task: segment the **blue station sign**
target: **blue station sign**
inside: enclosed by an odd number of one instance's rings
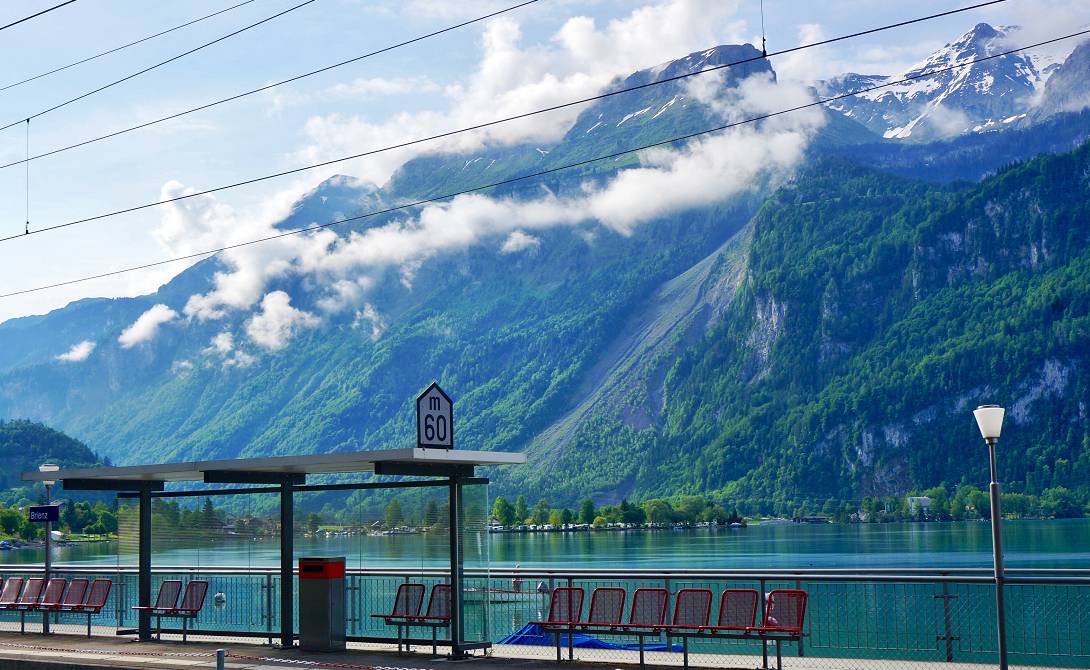
[[[32,522],[55,522],[59,520],[59,514],[60,504],[50,504],[48,505],[37,505],[29,507],[28,519]]]

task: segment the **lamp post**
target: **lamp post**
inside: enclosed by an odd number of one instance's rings
[[[51,567],[51,522],[47,520],[45,523],[45,547],[44,570],[44,577],[47,585],[50,577]],[[46,494],[46,505],[51,504],[51,492],[56,480],[43,480]],[[45,473],[56,472],[60,467],[55,464],[47,463],[39,466],[39,471]],[[49,615],[48,611],[43,611],[43,634],[49,634]]]
[[[1004,575],[1001,528],[1000,489],[998,479],[996,461],[996,444],[1000,436],[1005,412],[1004,408],[997,405],[983,405],[974,410],[975,419],[982,435],[988,446],[991,483],[989,485],[995,585],[996,593],[999,670],[1008,670],[1005,628],[1004,589]]]

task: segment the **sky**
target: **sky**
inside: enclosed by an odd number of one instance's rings
[[[531,6],[313,77],[178,119],[31,162],[28,181],[24,165],[0,169],[0,238],[23,232],[28,200],[31,230],[247,179],[593,94],[615,77],[719,44],[760,41],[761,20],[758,0],[540,0]],[[31,154],[71,144],[299,74],[515,4],[517,0],[317,0],[265,24],[29,122]],[[0,243],[0,294],[190,253],[240,239],[252,221],[276,221],[299,196],[334,174],[346,174],[380,186],[413,152],[401,151],[232,189],[192,207],[157,207]],[[193,0],[161,4],[128,0],[80,0],[74,4],[0,32],[0,87],[227,7],[242,0]],[[1009,0],[1003,4],[772,60],[779,76],[805,82],[850,71],[890,75],[904,70],[979,22],[1022,25],[1033,38],[1055,35],[1090,21],[1090,9],[1076,0]],[[303,0],[255,0],[221,15],[89,63],[0,92],[0,126],[21,119],[296,5]],[[766,0],[764,10],[769,52],[973,3],[951,0],[919,0],[910,4],[873,0]],[[84,297],[111,297],[149,293],[187,266],[180,263],[0,300],[0,320],[45,312]],[[573,119],[570,112],[464,137],[443,146],[457,149],[553,138]],[[0,164],[26,157],[27,123],[0,132]],[[16,0],[0,6],[0,25],[56,4],[55,0]],[[516,229],[507,240],[517,247],[532,238]],[[264,309],[292,309],[275,298]]]

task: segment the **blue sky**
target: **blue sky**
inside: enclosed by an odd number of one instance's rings
[[[758,1],[658,0],[654,2],[543,0],[491,23],[471,27],[169,123],[33,162],[30,171],[31,227],[45,226],[159,199],[164,194],[214,186],[579,97],[598,90],[609,78],[724,42],[751,41],[759,37]],[[335,62],[514,3],[470,0],[409,0],[405,1],[319,0],[267,24],[31,122],[31,153],[47,150],[174,112]],[[233,239],[225,228],[251,220],[275,218],[295,197],[335,172],[379,183],[412,154],[404,153],[232,190],[192,208],[157,208],[0,244],[0,293],[45,284],[206,248]],[[0,33],[3,85],[234,4],[238,0],[197,0],[147,3],[134,0],[83,0]],[[1090,20],[1090,10],[1071,0],[1043,1],[1011,0],[1005,4],[806,53],[806,57],[772,63],[781,74],[807,79],[853,70],[892,75],[980,22],[1023,24],[1029,37],[1054,34]],[[296,4],[300,0],[258,0],[215,18],[65,72],[0,93],[1,126]],[[908,4],[876,0],[766,0],[765,9],[770,51],[821,35],[833,36],[971,3],[923,0]],[[48,311],[80,297],[146,294],[185,266],[177,265],[0,301],[0,319]],[[23,229],[26,181],[21,166],[0,170],[0,237]],[[452,148],[539,139],[555,134],[571,117],[558,117],[463,140]],[[21,126],[0,132],[0,163],[21,159],[25,151],[25,129]],[[56,4],[55,0],[3,2],[0,24]]]

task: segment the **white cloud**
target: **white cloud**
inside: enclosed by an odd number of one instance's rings
[[[265,295],[261,303],[261,311],[253,316],[246,324],[246,332],[256,344],[270,351],[274,351],[284,348],[290,340],[300,329],[318,326],[319,319],[310,313],[291,307],[290,297],[285,291],[274,291]]]
[[[329,94],[340,97],[363,97],[397,95],[412,93],[428,93],[440,91],[438,84],[426,77],[387,78],[378,77],[374,78],[358,78],[346,83],[336,84],[328,89]]]
[[[353,329],[362,327],[364,322],[370,323],[371,328],[370,336],[373,341],[377,341],[385,330],[386,324],[377,310],[373,305],[368,303],[363,306],[363,309],[357,311],[352,325]]]
[[[177,312],[163,304],[156,304],[141,315],[135,322],[122,332],[118,339],[122,347],[127,349],[141,343],[149,341],[155,337],[161,326],[172,321],[178,317]]]
[[[663,150],[644,152],[641,166],[623,170],[601,183],[586,183],[583,188],[560,197],[543,190],[540,196],[524,200],[496,199],[480,195],[467,195],[422,208],[415,217],[407,217],[340,238],[329,230],[226,253],[222,258],[231,269],[217,275],[213,290],[190,298],[185,312],[200,318],[216,318],[233,309],[250,309],[263,294],[270,280],[288,275],[309,277],[308,284],[317,288],[316,305],[326,315],[362,306],[375,282],[388,271],[397,272],[407,287],[422,264],[432,257],[491,240],[508,253],[540,243],[533,231],[554,227],[597,223],[621,235],[631,234],[639,225],[687,208],[706,206],[789,172],[802,158],[810,135],[825,122],[821,109],[811,108],[705,137],[677,151]],[[778,84],[766,75],[754,75],[732,87],[725,87],[725,78],[719,72],[693,80],[687,93],[729,121],[749,118],[810,102],[809,92],[800,84]],[[271,303],[271,311],[281,310],[283,319],[265,315],[251,323],[251,338],[266,348],[277,349],[298,327],[316,324],[316,317],[289,307],[287,293],[277,292],[264,297],[262,312],[270,312],[270,296],[281,295]]]
[[[502,254],[510,254],[532,248],[537,248],[540,244],[540,239],[516,229],[507,236],[500,250]]]
[[[269,114],[275,116],[290,107],[305,105],[325,104],[345,100],[371,99],[385,96],[434,94],[442,91],[442,86],[426,76],[415,77],[362,77],[346,82],[338,83],[318,91],[309,92],[290,89],[283,90],[279,87],[269,90],[265,95],[270,103]]]
[[[55,357],[56,360],[63,362],[80,362],[86,360],[95,348],[96,344],[92,341],[88,340],[84,340],[74,345],[66,352]]]
[[[303,129],[309,142],[295,157],[301,161],[316,162],[518,114],[597,94],[616,78],[718,44],[744,41],[744,22],[733,19],[739,0],[667,0],[635,9],[627,16],[600,26],[590,16],[570,17],[546,44],[523,45],[521,25],[507,15],[490,20],[481,37],[482,56],[476,71],[466,81],[445,88],[449,109],[400,114],[378,123],[360,115],[335,114],[310,118]],[[376,184],[383,184],[400,164],[424,152],[474,151],[488,145],[522,142],[549,142],[560,138],[581,110],[577,107],[557,111],[355,161],[341,168]]]
[[[193,369],[194,365],[192,361],[185,359],[187,360],[178,360],[173,362],[171,366],[171,372],[176,374],[180,372],[185,372]]]
[[[233,334],[227,330],[214,336],[211,340],[209,346],[204,349],[201,353],[212,354],[226,355],[232,351],[234,347],[234,341]]]

